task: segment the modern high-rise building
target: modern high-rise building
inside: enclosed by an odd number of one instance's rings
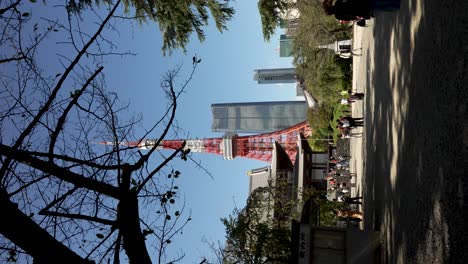
[[[280,57],[290,57],[292,56],[293,44],[293,39],[285,34],[281,34],[283,35],[280,35]]]
[[[290,127],[306,120],[306,116],[308,107],[305,101],[274,101],[270,102],[258,102],[236,103],[232,103],[212,104],[212,113],[213,117],[212,128],[212,132],[226,132],[249,133],[263,133],[276,131]]]
[[[258,82],[258,84],[264,84],[287,83],[295,83],[296,81],[296,77],[295,68],[278,68],[274,69],[260,69],[254,70],[254,80]]]

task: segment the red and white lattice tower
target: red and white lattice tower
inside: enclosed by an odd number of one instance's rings
[[[293,163],[296,157],[298,135],[300,133],[307,137],[311,135],[311,130],[309,125],[306,121],[285,129],[274,132],[254,135],[243,136],[239,136],[235,133],[227,133],[221,138],[190,139],[186,140],[179,139],[175,140],[162,140],[157,148],[164,149],[177,149],[181,147],[184,141],[186,142],[185,148],[197,153],[211,153],[223,156],[224,159],[233,159],[237,157],[241,157],[259,160],[267,162],[271,162],[275,141],[281,145],[290,158]],[[121,144],[129,146],[137,146],[142,149],[151,149],[157,141],[156,139],[145,139],[138,142],[126,142]]]

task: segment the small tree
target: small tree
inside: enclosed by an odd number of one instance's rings
[[[300,219],[303,202],[314,195],[314,190],[299,190],[293,189],[291,184],[287,182],[287,179],[278,178],[269,181],[268,186],[255,189],[248,198],[246,206],[242,210],[234,209],[233,213],[226,218],[221,218],[226,230],[226,244],[220,255],[224,256],[224,263],[288,263],[291,249],[291,219]]]
[[[241,210],[235,209],[232,215],[222,219],[224,225],[226,230],[226,247],[223,249],[226,263],[287,263],[289,257],[290,247],[290,237],[291,239],[290,229],[283,217],[280,221],[275,221],[272,211],[272,202],[268,188],[257,188],[249,197],[245,208]]]

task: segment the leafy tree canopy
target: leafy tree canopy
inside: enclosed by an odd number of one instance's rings
[[[298,220],[302,209],[303,202],[311,197],[315,194],[315,190],[297,190],[293,189],[291,184],[284,178],[277,178],[273,184],[271,180],[267,187],[259,187],[252,192],[247,201],[247,205],[241,210],[235,209],[232,214],[227,217],[221,219],[226,229],[226,245],[223,251],[224,258],[223,263],[288,263],[291,250],[291,220],[294,219]],[[293,195],[299,191],[302,195]]]
[[[128,13],[132,7],[135,13],[135,17],[138,21],[143,22],[153,21],[157,22],[163,35],[163,45],[162,49],[164,54],[171,53],[174,49],[181,48],[185,51],[191,35],[194,31],[201,42],[206,38],[203,27],[208,25],[209,16],[208,12],[210,12],[218,30],[222,32],[227,29],[226,24],[233,16],[235,12],[234,8],[229,6],[229,0],[144,0],[124,0],[125,9]],[[68,5],[68,10],[72,12],[78,12],[84,8],[93,4],[92,0],[71,0]],[[94,4],[98,4],[101,2],[112,2],[112,0],[95,0]]]
[[[235,209],[232,215],[221,219],[226,229],[226,246],[224,249],[225,263],[287,263],[290,252],[290,227],[284,223],[273,221],[273,214],[274,199],[271,195],[270,188],[264,188],[257,188],[251,195],[248,200],[245,208],[241,210]]]
[[[330,119],[332,115],[331,110],[330,108],[323,105],[321,105],[317,107],[308,111],[308,119],[311,125],[311,127],[314,131],[318,129],[319,128],[324,127],[324,128],[328,127]]]
[[[280,25],[280,15],[285,12],[290,5],[286,1],[282,0],[259,0],[258,7],[261,19],[262,25],[262,29],[265,41],[269,41],[271,37],[275,32],[276,28]]]
[[[316,83],[319,82],[319,73],[323,73],[322,69],[331,63],[335,55],[333,51],[326,49],[318,49],[318,46],[331,44],[338,40],[350,38],[347,26],[340,25],[334,17],[327,16],[319,3],[307,1],[298,1],[297,7],[301,15],[298,19],[298,25],[295,31],[293,46],[293,54],[294,58],[293,62],[298,70],[298,74],[302,76],[306,81],[306,86],[310,86],[312,82]]]

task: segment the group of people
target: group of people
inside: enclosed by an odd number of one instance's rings
[[[340,199],[341,196],[346,196],[349,192],[349,190],[351,179],[355,175],[349,171],[349,161],[350,157],[344,157],[340,156],[337,158],[331,157],[329,161],[329,170],[325,178],[327,180],[330,187],[328,191],[330,192],[334,192],[337,194],[337,198]]]
[[[341,131],[341,135],[338,137],[345,138],[349,138],[353,137],[357,138],[362,136],[362,133],[351,133],[351,129],[363,126],[363,118],[356,118],[349,115],[347,116],[340,116],[340,118],[336,120],[337,122],[336,128]],[[345,98],[340,99],[340,103],[345,105],[349,105],[359,100],[363,100],[364,96],[364,93],[357,93],[345,92],[349,95]],[[342,113],[351,113],[347,110]]]
[[[329,189],[328,190],[329,193],[335,192],[333,201],[344,203],[346,209],[338,209],[334,211],[337,217],[356,222],[362,221],[363,215],[354,205],[362,205],[362,196],[351,197],[351,179],[356,176],[355,173],[351,172],[349,167],[350,157],[337,156],[337,158],[331,157],[329,161],[329,171],[325,178],[328,182]],[[347,111],[348,116],[340,116],[340,118],[336,120],[337,124],[337,128],[341,131],[340,137],[344,138],[357,137],[361,137],[363,133],[351,133],[351,130],[359,127],[363,127],[364,121],[362,117],[357,118],[350,116],[351,112]],[[341,99],[339,103],[346,105],[350,105],[359,100],[364,100],[364,93],[357,93],[345,92],[348,94],[342,94],[345,98]]]
[[[356,176],[355,174],[349,171],[349,161],[350,157],[345,157],[339,156],[338,158],[332,157],[329,159],[330,169],[325,178],[327,180],[330,187],[327,191],[330,194],[335,191],[335,198],[332,199],[332,201],[344,203],[347,205],[362,205],[362,197],[357,196],[355,197],[350,197],[351,178]],[[338,209],[333,212],[339,217],[339,218],[357,222],[361,221],[363,216],[361,212],[355,210],[347,209]]]

